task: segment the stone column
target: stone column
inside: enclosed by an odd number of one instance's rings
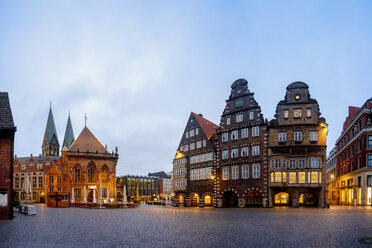
[[[204,198],[199,198],[199,207],[204,207]]]
[[[97,190],[93,189],[93,203],[96,203],[97,202],[96,197],[95,191]]]

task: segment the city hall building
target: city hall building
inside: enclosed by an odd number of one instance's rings
[[[302,82],[295,82],[287,85],[285,98],[278,103],[276,108],[275,119],[271,120],[269,127],[268,157],[269,167],[269,206],[280,206],[284,205],[288,206],[297,207],[301,205],[310,206],[324,207],[326,203],[326,138],[328,130],[324,119],[321,115],[318,102],[310,96],[308,85]]]

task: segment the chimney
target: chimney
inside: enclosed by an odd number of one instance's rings
[[[201,117],[203,117],[203,115],[201,113],[197,114]]]

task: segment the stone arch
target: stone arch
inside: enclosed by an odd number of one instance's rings
[[[212,193],[210,192],[206,192],[204,193],[203,193],[201,198],[203,201],[203,206],[213,206],[214,198]]]
[[[301,192],[299,196],[299,206],[312,207],[318,207],[318,199],[319,201],[317,194],[316,194],[313,192]]]
[[[225,189],[223,193],[222,194],[222,207],[238,207],[238,199],[239,195],[236,190],[232,189]]]
[[[273,205],[276,206],[291,206],[291,200],[290,195],[289,193],[284,191],[279,191],[281,192],[275,192],[277,193],[273,194]]]
[[[199,198],[200,200],[199,196],[200,197],[198,193],[194,192],[190,194],[189,193],[190,206],[199,206]]]
[[[245,197],[245,206],[248,207],[258,207],[258,206],[262,207],[263,205],[263,197],[262,192],[261,192],[258,190],[250,190],[246,192]]]

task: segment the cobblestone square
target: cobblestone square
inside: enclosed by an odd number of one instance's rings
[[[37,216],[25,216],[15,211],[15,219],[0,221],[0,247],[368,247],[368,245],[359,243],[359,239],[366,237],[372,237],[372,208],[362,207],[332,207],[328,209],[311,208],[307,209],[276,208],[268,209],[251,208],[241,209],[183,208],[142,206],[136,209],[112,209],[48,208],[44,205],[37,205],[38,211]]]

